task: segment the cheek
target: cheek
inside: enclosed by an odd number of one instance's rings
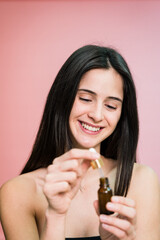
[[[70,114],[69,121],[70,123],[76,121],[76,119],[80,117],[84,112],[84,108],[79,105],[75,104],[74,104]]]
[[[83,114],[87,113],[89,110],[87,105],[86,107],[83,103],[82,105],[78,100],[75,100],[75,101],[72,108],[70,116],[72,118],[76,117],[74,118],[78,117]]]
[[[73,118],[76,114],[78,110],[78,108],[76,102],[77,101],[75,101],[72,108],[70,115],[70,119],[72,119],[72,116]]]
[[[81,113],[83,109],[79,108],[81,107],[76,107],[76,105],[72,110],[70,116],[70,120],[73,120],[75,118],[79,117],[79,116]]]
[[[119,122],[121,115],[121,109],[118,113],[117,111],[117,124]]]
[[[121,111],[118,112],[109,114],[108,114],[106,118],[110,125],[116,126],[120,119],[121,113]]]

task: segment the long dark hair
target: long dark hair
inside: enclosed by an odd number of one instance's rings
[[[75,98],[80,81],[84,73],[92,69],[105,69],[114,68],[121,76],[123,80],[123,86],[124,96],[121,116],[116,128],[111,136],[110,136],[101,143],[101,154],[106,157],[112,158],[117,161],[117,171],[115,187],[115,194],[118,195],[126,196],[129,186],[132,174],[133,166],[136,161],[136,151],[138,139],[138,133],[139,129],[138,124],[138,118],[135,88],[131,73],[124,58],[115,50],[111,48],[104,47],[93,45],[87,45],[80,48],[73,53],[67,60],[61,68],[55,79],[48,95],[44,111],[38,133],[29,159],[21,173],[21,174],[33,171],[40,168],[44,168],[51,164],[54,158],[63,154],[67,150],[71,149],[72,147],[71,135],[69,125],[69,117]]]

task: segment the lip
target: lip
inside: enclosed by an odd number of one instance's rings
[[[80,123],[82,124],[83,123],[88,125],[92,127],[99,128],[104,128],[102,126],[98,125],[94,125],[84,121],[79,120]]]
[[[92,135],[96,135],[100,133],[102,131],[103,127],[102,126],[90,124],[86,122],[78,120],[80,121],[78,121],[80,126],[80,127],[82,131],[88,134]],[[99,130],[94,132],[90,130],[83,128],[82,123],[84,123],[92,127],[99,128],[101,128]]]

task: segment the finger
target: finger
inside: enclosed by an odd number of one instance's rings
[[[100,218],[101,224],[102,222],[102,227],[108,231],[112,233],[120,239],[126,239],[126,237],[130,239],[135,239],[136,235],[135,229],[132,224],[128,221],[124,220],[109,216],[103,215],[101,215]]]
[[[93,203],[95,210],[98,216],[100,215],[99,211],[98,200],[95,200]]]
[[[49,198],[50,198],[58,194],[63,193],[70,191],[71,187],[68,182],[64,181],[65,182],[59,182],[53,185],[54,184],[48,184],[44,185],[43,191],[45,195]]]
[[[120,240],[122,240],[127,239],[127,235],[125,231],[122,230],[111,225],[103,224],[102,223],[102,228],[107,231],[111,233],[115,236]]]
[[[59,163],[59,169],[63,171],[77,171],[77,170],[80,165],[79,161],[77,160],[68,160],[62,163]]]
[[[123,231],[127,232],[127,236],[131,231],[132,228],[133,230],[133,227],[131,223],[125,219],[121,219],[116,217],[104,215],[100,215],[100,220],[102,224],[112,225],[113,226],[122,230]]]
[[[45,180],[46,184],[50,184],[55,185],[53,184],[59,182],[63,182],[65,181],[69,183],[69,184],[73,184],[76,180],[77,179],[77,175],[76,173],[72,171],[73,172],[59,172],[52,174],[51,173],[46,175],[46,176]]]
[[[47,170],[49,170],[46,172],[51,173],[52,173],[56,171],[75,171],[79,177],[83,175],[82,174],[84,171],[84,166],[80,167],[81,165],[80,161],[79,161],[75,159],[71,160],[67,160],[62,162],[57,162],[56,164],[52,164],[48,166]],[[89,165],[90,167],[90,162]]]
[[[131,207],[129,207],[125,205],[118,203],[108,202],[106,206],[109,211],[111,211],[119,213],[119,214],[128,218],[133,219],[135,217],[136,213],[136,212],[135,208]]]
[[[114,203],[118,203],[131,207],[135,207],[135,201],[132,199],[120,196],[112,196],[111,201]]]
[[[80,162],[81,161],[75,160],[70,160],[66,161],[62,163],[61,162],[59,167],[61,171],[74,171],[76,172],[78,177],[82,176],[82,172],[83,172],[81,167],[79,166],[81,165]]]
[[[79,168],[80,164],[81,163],[77,160],[69,160],[62,162],[57,162],[59,163],[49,165],[47,169],[47,172],[50,173],[57,171],[75,171],[77,172]]]
[[[71,150],[67,152],[59,157],[54,159],[53,162],[53,163],[59,161],[59,162],[64,161],[71,159],[83,159],[94,160],[100,157],[100,154],[96,152],[92,152],[88,150],[80,149],[71,149]]]

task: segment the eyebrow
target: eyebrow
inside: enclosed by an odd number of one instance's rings
[[[86,89],[78,89],[78,91],[82,91],[83,93],[83,91],[89,93],[93,95],[98,95],[96,93],[90,90]],[[121,102],[122,103],[123,102],[122,99],[118,98],[119,97],[110,96],[106,98],[114,100]]]
[[[98,95],[96,93],[90,90],[86,89],[78,89],[78,91],[83,91],[94,95]]]

